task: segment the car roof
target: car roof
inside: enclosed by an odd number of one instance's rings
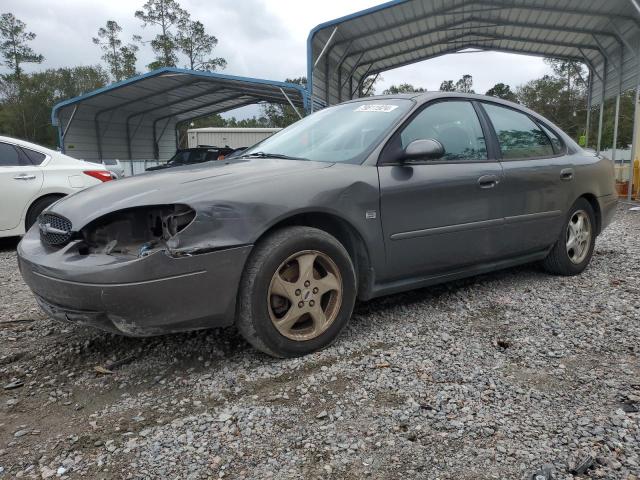
[[[54,154],[60,154],[57,151],[40,145],[35,143],[30,142],[23,140],[5,136],[0,136],[0,142],[9,143],[20,146],[51,155]]]

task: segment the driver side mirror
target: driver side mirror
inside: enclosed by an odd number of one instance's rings
[[[404,150],[400,160],[404,162],[416,160],[436,160],[442,158],[445,154],[444,146],[437,140],[433,139],[419,139],[411,142]]]

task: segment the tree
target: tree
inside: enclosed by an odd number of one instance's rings
[[[177,44],[181,51],[187,56],[188,66],[191,70],[200,70],[213,71],[219,68],[224,69],[227,64],[226,60],[220,57],[212,58],[207,58],[219,42],[215,36],[206,34],[203,24],[199,21],[193,21],[186,15],[180,23],[180,30],[176,39]]]
[[[374,96],[376,93],[376,85],[383,79],[378,74],[373,76],[369,76],[365,78],[362,82],[361,92],[363,97],[370,96]]]
[[[289,104],[272,103],[262,104],[262,116],[266,119],[268,127],[279,128],[284,128],[299,120],[299,116]],[[306,77],[301,77],[297,78],[284,80],[289,83],[294,83],[299,85],[306,86],[307,82]],[[303,116],[304,112],[298,109]]]
[[[461,79],[456,82],[456,88],[455,88],[457,92],[468,93],[475,93],[472,88],[473,82],[472,76],[466,73]]]
[[[0,133],[30,141],[55,148],[57,141],[57,132],[51,124],[50,117],[53,105],[63,100],[80,95],[104,86],[109,80],[109,74],[100,66],[84,66],[71,68],[50,69],[40,72],[22,75],[19,88],[13,76],[4,75],[0,77]]]
[[[415,87],[412,85],[407,83],[403,83],[396,86],[394,85],[390,86],[389,88],[383,91],[383,95],[393,95],[407,93],[420,93],[428,91],[424,88],[420,87]]]
[[[515,102],[517,101],[517,97],[515,93],[511,90],[510,86],[503,83],[497,83],[491,88],[486,92],[486,95],[495,97]]]
[[[136,55],[138,48],[136,45],[131,44],[123,46],[118,34],[123,30],[114,20],[108,20],[105,27],[101,27],[98,31],[98,36],[93,38],[93,43],[99,46],[104,53],[101,58],[106,62],[115,81],[119,81],[137,75],[135,65],[137,60]]]
[[[451,92],[476,93],[472,88],[473,83],[473,79],[471,75],[465,74],[455,83],[451,80],[446,80],[441,83],[439,91]]]
[[[551,75],[546,75],[541,78],[529,82],[517,88],[516,93],[519,102],[549,119],[560,127],[573,138],[578,138],[583,132],[586,118],[585,97],[571,98],[569,93],[566,89],[566,79]]]
[[[12,71],[18,81],[22,73],[21,64],[28,63],[40,63],[45,59],[42,55],[36,54],[27,43],[35,39],[36,33],[26,31],[26,24],[10,13],[5,13],[0,16],[0,53],[4,59],[4,64]]]
[[[441,91],[448,92],[452,92],[456,91],[455,83],[451,80],[446,80],[441,83],[439,90]]]
[[[160,27],[161,32],[151,40],[151,46],[156,56],[156,60],[147,66],[151,70],[163,67],[175,67],[178,59],[177,54],[179,47],[177,43],[176,37],[172,31],[172,27],[179,25],[188,15],[186,11],[181,8],[177,1],[173,0],[147,0],[142,9],[135,12],[135,17],[143,21],[143,27],[154,25]]]

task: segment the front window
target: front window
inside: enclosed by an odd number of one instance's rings
[[[400,136],[401,146],[404,150],[414,140],[429,139],[438,140],[444,147],[445,155],[437,161],[479,161],[487,159],[487,150],[482,128],[474,108],[469,101],[441,101],[428,106],[417,115],[412,120],[404,129]]]
[[[412,107],[414,101],[403,99],[380,99],[374,100],[348,103],[324,109],[305,118],[272,136],[243,153],[242,157],[254,155],[258,156],[262,155],[290,157],[308,160],[327,162],[362,163],[367,156],[390,130]]]

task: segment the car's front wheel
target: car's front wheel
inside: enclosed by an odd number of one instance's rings
[[[592,205],[584,198],[580,198],[574,203],[569,212],[559,238],[557,242],[543,263],[544,268],[550,273],[567,276],[576,275],[582,272],[590,262],[595,245],[596,235],[596,227],[595,216]]]
[[[248,260],[240,286],[236,325],[246,340],[259,350],[276,357],[292,357],[304,355],[323,348],[331,344],[346,325],[352,313],[356,295],[356,277],[350,256],[341,243],[328,233],[318,229],[307,227],[289,227],[275,232],[259,242]]]

